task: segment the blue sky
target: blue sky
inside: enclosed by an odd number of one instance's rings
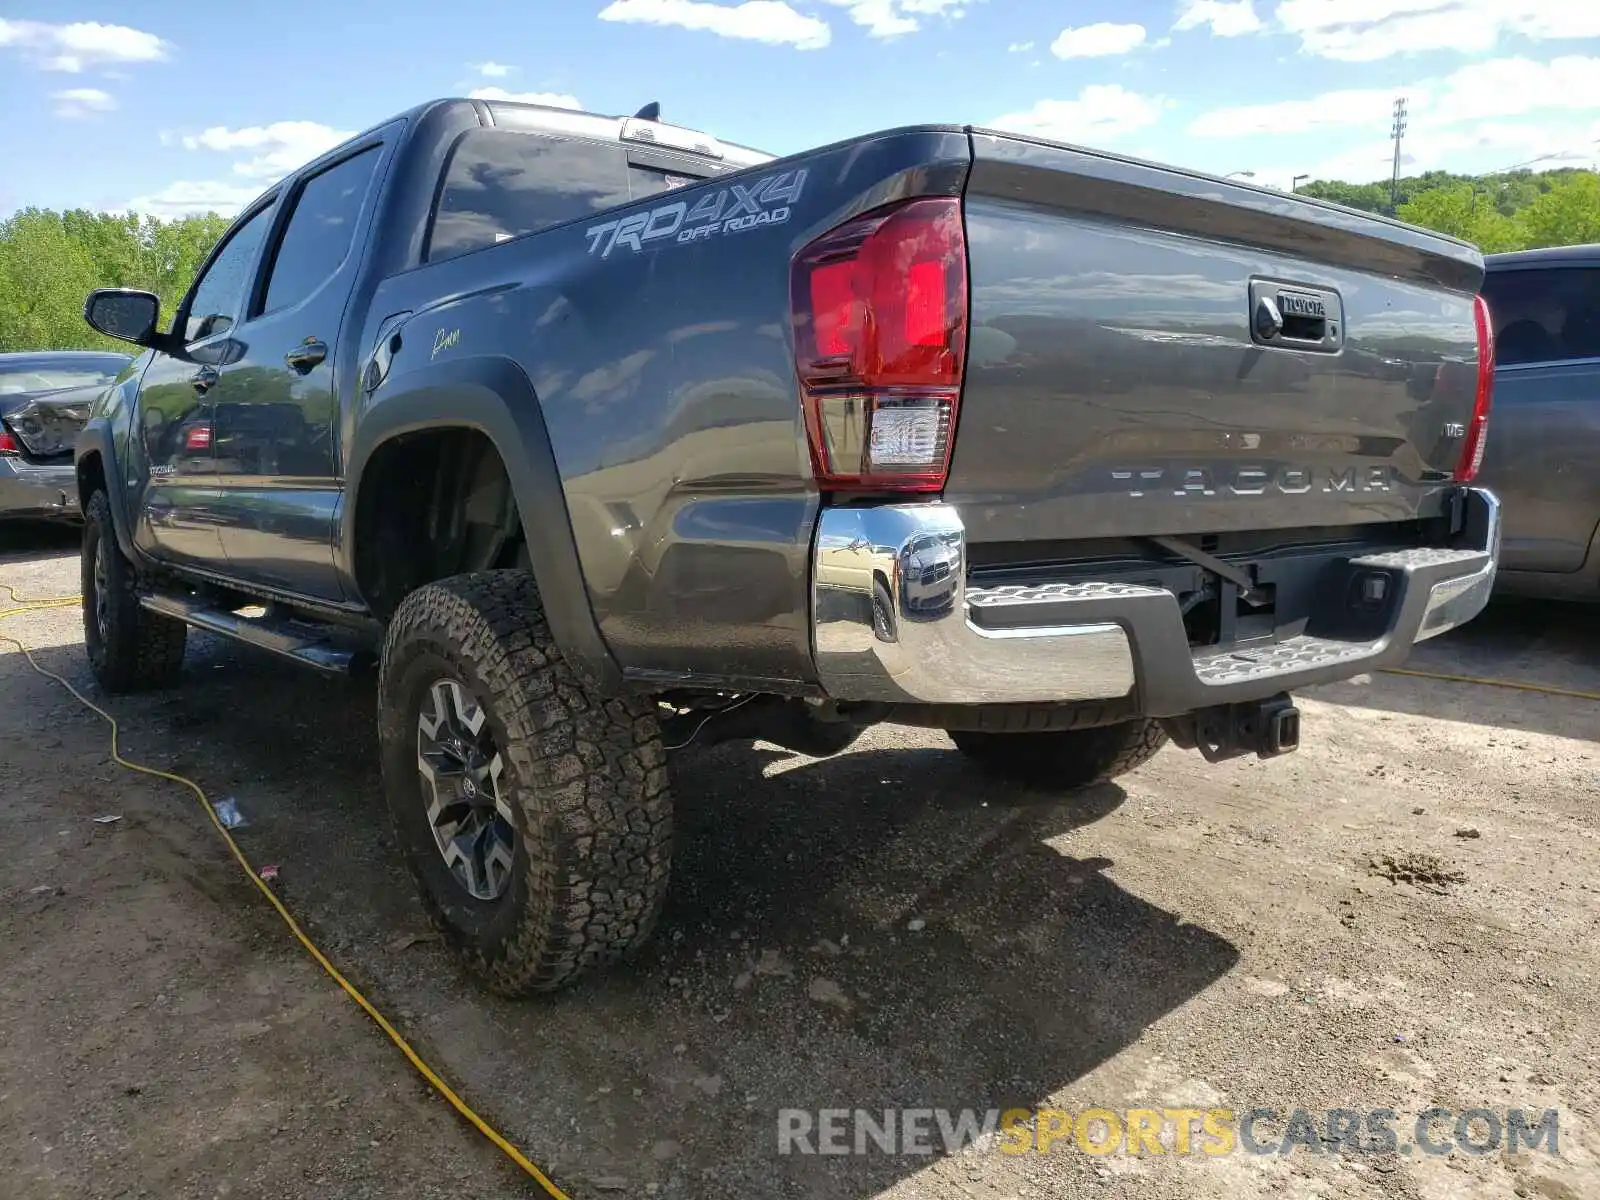
[[[236,5],[171,0],[155,7],[87,0],[0,1],[1,214],[25,205],[131,208],[168,215],[208,208],[230,213],[278,176],[347,135],[428,97],[494,90],[614,114],[660,99],[666,119],[781,154],[895,124],[941,121],[995,125],[1223,174],[1250,171],[1258,183],[1287,187],[1295,174],[1366,181],[1388,176],[1390,105],[1402,93],[1410,108],[1406,169],[1489,170],[1521,163],[1594,166],[1600,154],[1600,0],[745,0],[536,0],[477,8],[412,0],[296,0]]]

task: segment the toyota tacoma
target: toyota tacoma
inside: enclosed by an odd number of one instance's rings
[[[90,325],[143,351],[98,400],[77,444],[86,651],[99,684],[113,693],[176,682],[190,626],[243,641],[330,673],[376,665],[382,778],[401,847],[447,940],[488,986],[511,995],[558,987],[646,940],[667,888],[673,822],[667,753],[694,740],[762,739],[812,756],[839,752],[876,721],[938,728],[982,767],[1039,789],[1071,789],[1133,770],[1169,740],[1213,760],[1293,751],[1302,733],[1291,690],[1385,667],[1482,609],[1497,572],[1499,505],[1472,482],[1483,451],[1493,370],[1480,252],[1448,237],[1293,195],[1021,136],[963,127],[901,128],[778,159],[661,121],[658,105],[622,118],[460,98],[425,104],[362,133],[276,184],[240,214],[167,324],[150,293],[101,289],[85,305]]]

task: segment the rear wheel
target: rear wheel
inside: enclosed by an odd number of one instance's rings
[[[960,751],[994,773],[1042,790],[1063,790],[1105,782],[1137,769],[1155,755],[1169,739],[1158,721],[1140,718],[1129,721],[1084,729],[1029,733],[998,733],[956,730],[948,733]]]
[[[145,610],[138,602],[136,569],[123,555],[116,540],[108,495],[102,490],[95,491],[86,506],[81,555],[81,589],[85,645],[92,672],[101,688],[112,694],[172,686],[178,679],[186,646],[187,626],[182,622]]]
[[[588,693],[554,647],[530,573],[490,570],[420,587],[403,601],[388,630],[379,674],[379,720],[384,786],[398,838],[433,920],[469,970],[498,993],[516,995],[555,989],[645,943],[654,925],[667,887],[671,840],[671,804],[665,757],[652,704],[637,698],[602,699]]]

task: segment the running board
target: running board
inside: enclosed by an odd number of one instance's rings
[[[251,617],[209,606],[197,599],[154,593],[140,596],[140,605],[149,611],[182,621],[196,628],[262,649],[325,673],[346,676],[353,675],[370,661],[371,655],[315,634],[314,629],[270,615]]]

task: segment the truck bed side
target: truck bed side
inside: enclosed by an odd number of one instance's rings
[[[707,672],[771,690],[798,690],[814,676],[808,623],[810,538],[820,500],[808,460],[789,331],[788,260],[809,240],[855,214],[909,195],[960,194],[971,160],[965,132],[931,127],[861,139],[695,184],[569,224],[396,275],[382,284],[369,309],[375,318],[407,310],[405,350],[379,399],[401,386],[411,365],[486,354],[512,356],[533,383],[558,465],[568,514],[523,514],[527,521],[570,519],[599,630],[622,668],[665,680]],[[796,194],[759,210],[788,209],[783,218],[737,226],[686,217],[668,237],[616,237],[617,223],[683,205],[682,218],[722,192],[721,213],[737,211],[736,186],[750,195],[767,178]],[[649,228],[658,232],[677,219],[669,212]]]

